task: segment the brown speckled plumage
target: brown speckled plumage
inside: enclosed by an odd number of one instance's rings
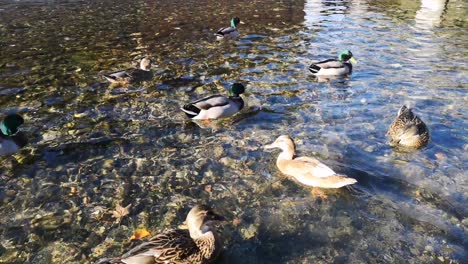
[[[215,214],[207,207],[197,205],[189,213],[186,220],[189,230],[174,229],[164,232],[153,237],[149,240],[132,249],[120,257],[108,259],[104,259],[98,262],[98,264],[112,263],[113,264],[199,264],[210,263],[217,258],[222,248],[222,244],[215,231],[211,225],[213,221],[222,220],[223,218]]]
[[[413,113],[411,109],[406,107],[407,106],[402,106],[399,111],[397,116],[393,122],[390,126],[387,134],[391,136],[390,145],[393,146],[402,146],[406,147],[419,148],[424,146],[428,143],[429,139],[429,131],[427,127],[423,121],[417,116]]]

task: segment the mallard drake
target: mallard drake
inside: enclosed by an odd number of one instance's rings
[[[0,156],[10,155],[16,152],[27,144],[27,138],[22,132],[18,131],[19,126],[24,123],[24,119],[20,115],[16,114],[12,114],[5,117],[0,123]]]
[[[417,116],[413,113],[411,109],[403,105],[399,110],[397,116],[389,128],[387,135],[390,135],[391,138],[390,143],[391,146],[395,146],[399,145],[404,147],[419,148],[426,145],[429,140],[429,131],[425,123]]]
[[[198,264],[209,263],[216,259],[221,251],[222,247],[222,242],[213,226],[215,221],[223,221],[224,217],[214,213],[208,206],[198,205],[191,209],[186,218],[186,223],[189,230],[175,229],[169,230],[153,237],[147,242],[145,242],[134,248],[118,258],[104,259],[98,262],[98,264],[110,263],[141,264]]]
[[[213,95],[185,105],[181,109],[185,114],[192,119],[202,120],[207,119],[214,119],[228,117],[240,111],[244,106],[244,102],[240,94],[244,93],[245,89],[244,85],[240,83],[234,83],[230,89],[231,96],[227,97],[220,95]]]
[[[307,157],[294,157],[295,151],[295,145],[291,137],[287,135],[281,135],[271,144],[265,146],[265,149],[278,148],[282,150],[277,159],[276,165],[281,172],[286,175],[292,177],[300,183],[311,187],[330,188],[337,188],[356,183],[357,181],[344,175],[338,174],[315,158]]]
[[[152,76],[151,67],[151,60],[147,58],[143,58],[140,62],[140,68],[131,68],[126,70],[122,70],[110,73],[104,74],[103,73],[103,77],[111,83],[116,84],[127,84],[144,80],[148,79]]]
[[[230,27],[226,27],[220,28],[216,34],[215,34],[218,40],[220,40],[230,38],[234,38],[238,36],[239,34],[237,27],[237,26],[240,22],[240,19],[237,17],[235,17],[231,19],[231,25]]]
[[[341,76],[349,74],[352,72],[352,65],[349,61],[354,62],[352,63],[357,63],[352,54],[350,50],[345,50],[340,53],[338,59],[330,59],[319,62],[313,63],[308,67],[311,73],[317,76]]]

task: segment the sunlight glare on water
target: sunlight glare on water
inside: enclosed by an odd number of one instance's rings
[[[19,111],[25,118],[24,130],[30,137],[29,145],[13,156],[0,158],[0,263],[92,263],[103,257],[118,256],[138,243],[129,240],[135,229],[145,227],[153,234],[166,228],[181,225],[190,207],[197,203],[208,203],[230,220],[222,228],[224,253],[217,263],[465,263],[467,258],[467,120],[467,1],[398,1],[384,0],[334,1],[330,0],[194,1],[127,1],[6,1],[0,1],[0,116]],[[311,195],[311,190],[288,179],[277,170],[275,163],[278,151],[267,152],[262,148],[284,133],[295,139],[298,155],[316,157],[338,172],[358,180],[353,187],[325,191],[329,200],[323,201]],[[192,122],[178,109],[187,102],[216,93],[226,94],[232,82],[242,82],[248,87],[244,96],[247,106],[237,116],[210,125]],[[425,148],[408,152],[390,148],[385,133],[403,103],[410,106],[429,128],[432,138]],[[344,49],[351,49],[358,62],[349,78],[316,80],[307,70],[311,62],[335,57]],[[154,63],[154,78],[128,87],[110,87],[102,77],[103,73],[129,67],[143,57],[151,57]],[[240,16],[240,39],[217,43],[213,34],[235,16]],[[132,204],[128,215],[118,224],[111,214],[115,206]]]

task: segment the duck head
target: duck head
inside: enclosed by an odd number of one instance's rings
[[[244,93],[245,91],[245,86],[243,84],[239,83],[235,83],[231,86],[230,90],[230,94],[234,96],[239,96],[239,95]]]
[[[265,145],[264,148],[267,149],[279,148],[284,151],[294,151],[295,149],[295,145],[292,139],[289,135],[281,135],[272,143],[268,145]]]
[[[399,116],[407,112],[413,113],[412,112],[410,108],[409,108],[405,105],[403,105],[399,110],[397,116]]]
[[[18,127],[24,123],[24,120],[20,115],[16,114],[12,114],[7,116],[0,122],[0,132],[7,136],[11,136],[18,132]]]
[[[354,63],[358,63],[357,62],[353,56],[352,52],[348,50],[346,50],[342,51],[339,55],[339,59],[340,61],[344,61],[345,62],[350,61]]]
[[[205,205],[197,205],[191,209],[187,216],[186,221],[190,234],[190,236],[194,239],[198,238],[203,235],[203,234],[212,230],[212,225],[216,222],[220,221],[224,221],[225,219],[224,217],[213,212],[211,208]]]
[[[231,27],[236,28],[239,23],[240,23],[240,19],[237,17],[235,17],[231,19]]]
[[[402,120],[405,122],[412,122],[416,117],[412,111],[412,109],[407,107],[407,106],[403,105],[399,110],[396,119]]]
[[[152,63],[150,59],[148,58],[143,58],[140,62],[140,69],[147,71],[149,71],[151,69],[151,65]]]

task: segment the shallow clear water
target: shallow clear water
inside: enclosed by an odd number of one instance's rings
[[[30,144],[13,157],[0,157],[0,263],[90,263],[102,257],[119,255],[133,244],[128,239],[136,228],[145,227],[154,232],[181,224],[189,208],[196,203],[209,203],[231,220],[223,228],[225,251],[219,263],[461,263],[467,260],[467,120],[467,3],[463,1],[293,1],[117,1],[0,1],[0,115],[18,111],[27,119],[24,129],[30,136]],[[295,138],[298,154],[317,157],[337,171],[358,179],[354,187],[326,192],[329,200],[323,201],[312,196],[309,189],[288,180],[277,171],[275,162],[278,152],[263,152],[263,146],[283,133]],[[248,107],[234,118],[208,125],[191,123],[178,109],[185,102],[214,93],[227,93],[226,89],[235,80],[247,85],[246,100]],[[385,132],[402,104],[410,105],[429,127],[432,139],[427,147],[409,153],[389,148]],[[311,61],[335,56],[342,49],[351,49],[358,62],[350,79],[316,80],[306,70]],[[110,87],[99,74],[125,67],[144,56],[151,56],[157,64],[154,79],[131,87]],[[213,33],[236,15],[241,18],[240,39],[223,43],[214,42]],[[130,214],[117,223],[111,213],[116,204],[131,204]]]

